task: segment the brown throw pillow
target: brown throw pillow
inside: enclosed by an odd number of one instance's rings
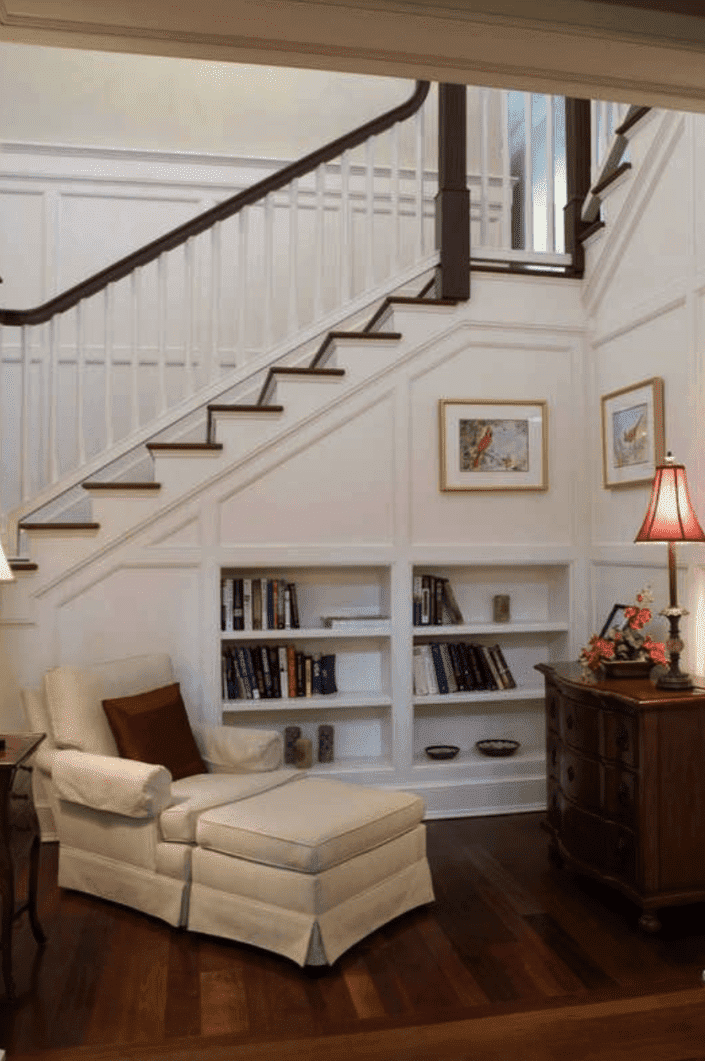
[[[165,766],[175,780],[207,771],[192,733],[178,683],[127,697],[104,700],[102,704],[120,754],[124,758]]]

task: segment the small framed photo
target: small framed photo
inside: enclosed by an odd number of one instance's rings
[[[625,625],[625,610],[627,606],[620,604],[615,604],[612,609],[599,635],[600,639],[603,639],[609,635],[610,631],[614,628],[621,631]]]
[[[653,479],[656,466],[664,458],[664,405],[663,382],[661,378],[655,377],[603,396],[601,400],[602,410],[603,484],[607,489],[649,482]]]
[[[441,399],[439,403],[440,437],[440,490],[445,491],[483,491],[546,490],[548,486],[548,417],[546,401]]]

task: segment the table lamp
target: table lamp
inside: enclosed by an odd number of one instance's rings
[[[670,606],[659,613],[669,620],[671,634],[665,645],[670,657],[669,670],[657,678],[656,687],[675,690],[692,688],[694,684],[689,675],[680,671],[679,658],[684,646],[679,635],[679,622],[682,615],[688,614],[687,610],[678,606],[677,599],[675,542],[705,542],[705,536],[691,505],[684,465],[674,463],[672,455],[669,451],[664,462],[656,466],[648,509],[642,526],[634,542],[666,542],[668,546],[669,586]]]

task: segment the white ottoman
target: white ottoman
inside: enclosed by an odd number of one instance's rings
[[[285,955],[301,965],[331,964],[350,946],[396,916],[434,899],[425,848],[424,803],[420,798],[405,792],[380,790],[302,775],[301,779],[263,793],[204,813],[199,820],[193,857],[188,929],[253,944]]]

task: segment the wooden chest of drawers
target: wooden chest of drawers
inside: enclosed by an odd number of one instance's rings
[[[661,926],[655,913],[659,907],[705,900],[705,687],[676,693],[656,688],[649,680],[585,680],[578,664],[537,665],[546,681],[547,799],[546,827],[552,838],[552,855],[576,869],[616,886],[643,909],[639,925],[653,932]]]

